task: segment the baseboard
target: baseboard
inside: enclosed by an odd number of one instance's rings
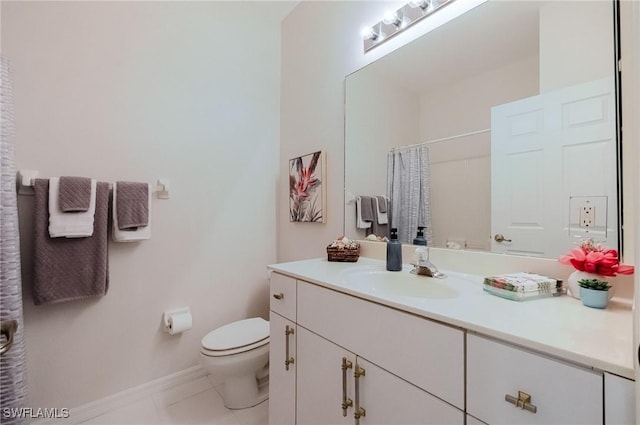
[[[63,418],[42,419],[31,423],[31,425],[46,425],[50,424],[61,425],[75,425],[142,399],[184,383],[206,376],[207,372],[199,365],[198,365],[143,384],[85,404],[74,408],[69,409],[69,418]]]

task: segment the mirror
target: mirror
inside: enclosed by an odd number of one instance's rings
[[[614,32],[614,4],[610,2],[538,1],[509,2],[490,0],[454,20],[346,77],[345,170],[345,235],[363,240],[368,232],[356,221],[356,199],[360,196],[389,196],[387,170],[389,150],[415,145],[428,147],[430,229],[426,229],[432,246],[555,258],[569,250],[575,242],[589,237],[618,249],[617,131]],[[417,229],[408,229],[402,243],[410,243]],[[389,203],[391,219],[398,214]]]

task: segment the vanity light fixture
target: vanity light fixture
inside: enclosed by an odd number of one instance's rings
[[[390,11],[386,12],[382,20],[374,25],[369,27],[362,31],[362,35],[364,44],[364,51],[366,52],[397,34],[426,17],[434,13],[443,7],[453,2],[455,0],[412,0],[396,11]]]

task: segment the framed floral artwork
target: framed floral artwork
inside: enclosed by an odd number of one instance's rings
[[[326,189],[325,178],[326,168],[324,152],[318,151],[313,153],[291,159],[289,162],[289,192],[290,222],[305,222],[326,223],[325,205],[326,199]]]

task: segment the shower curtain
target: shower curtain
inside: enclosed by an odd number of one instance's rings
[[[8,62],[0,56],[0,120],[1,124],[0,137],[0,321],[6,323],[15,319],[18,323],[18,329],[14,337],[13,344],[9,350],[0,355],[0,423],[4,425],[27,423],[26,415],[15,414],[15,409],[25,408],[27,403],[26,359],[23,338],[24,330],[20,258],[16,190],[16,177],[13,117],[13,96]],[[2,344],[7,341],[3,337]]]
[[[403,243],[411,243],[417,232],[418,226],[426,228],[424,235],[429,245],[432,245],[432,238],[430,208],[430,184],[429,161],[429,151],[427,145],[412,146],[392,149],[388,155],[387,186],[387,194],[391,207],[391,228],[398,228],[398,240]]]

